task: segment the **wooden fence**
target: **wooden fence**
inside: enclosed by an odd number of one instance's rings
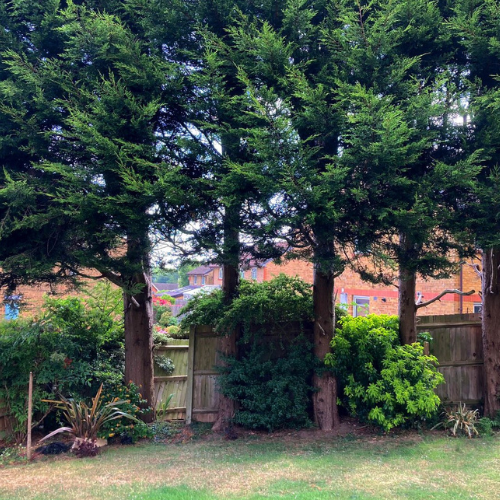
[[[174,340],[168,345],[155,349],[155,354],[170,357],[175,365],[174,373],[167,375],[155,362],[155,395],[158,407],[173,393],[167,413],[167,419],[185,419],[188,423],[192,421],[211,422],[216,420],[218,399],[217,386],[218,374],[213,367],[219,362],[216,346],[217,336],[210,327],[202,326],[191,329],[189,340]],[[456,403],[460,401],[472,405],[477,405],[483,398],[483,357],[481,333],[481,320],[479,314],[465,314],[461,315],[431,316],[418,317],[417,332],[429,331],[433,338],[429,351],[438,358],[440,372],[444,375],[446,383],[438,387],[437,393],[444,402]],[[9,428],[11,421],[0,400],[0,439]]]
[[[175,367],[173,373],[169,375],[155,363],[154,371],[155,395],[156,407],[160,408],[162,404],[166,401],[170,394],[174,394],[167,410],[167,419],[171,420],[186,419],[186,398],[188,371],[188,360],[189,340],[178,340],[171,340],[168,345],[155,348],[154,352],[155,356],[164,356],[172,359]]]
[[[218,410],[217,406],[218,400],[217,381],[218,373],[213,367],[219,363],[219,354],[217,351],[217,334],[213,332],[212,328],[207,326],[199,326],[195,327],[191,327],[189,342],[188,379],[188,383],[186,405],[186,423],[191,423],[191,421],[208,422],[215,422]]]
[[[0,400],[0,439],[3,439],[11,430],[14,423],[13,418],[8,414],[8,410],[3,400]]]
[[[443,374],[446,383],[439,386],[436,391],[444,403],[456,403],[461,402],[472,405],[477,405],[483,398],[483,385],[484,381],[481,319],[480,314],[457,314],[455,315],[428,316],[418,317],[417,332],[430,332],[433,339],[430,345],[430,353],[437,357],[439,364],[438,370]]]

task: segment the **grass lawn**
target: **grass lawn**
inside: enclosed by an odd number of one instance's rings
[[[217,440],[194,441],[183,444],[138,444],[134,446],[114,446],[106,448],[97,458],[79,459],[65,456],[46,458],[27,464],[0,468],[0,500],[135,499],[139,500],[288,499],[318,500],[327,499],[500,499],[500,436],[469,440],[462,438],[454,439],[435,434],[427,435],[343,437],[321,436],[310,437],[282,435],[274,438],[248,435],[235,441]]]

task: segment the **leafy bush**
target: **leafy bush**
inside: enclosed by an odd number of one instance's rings
[[[163,327],[167,327],[169,326],[172,319],[172,313],[170,309],[164,312],[163,312],[159,320],[158,319],[158,324]]]
[[[158,326],[153,328],[153,343],[156,345],[167,345],[171,338],[173,338],[168,335],[167,331]]]
[[[433,390],[445,380],[435,367],[437,358],[423,355],[423,346],[417,343],[403,346],[399,345],[398,317],[370,315],[356,318],[346,317],[341,320],[341,328],[337,329],[336,334],[332,342],[332,353],[326,356],[325,363],[333,369],[338,379],[341,391],[341,402],[354,415],[365,421],[381,426],[386,431],[404,424],[411,424],[421,419],[429,418],[436,414],[439,408],[440,400]]]
[[[260,342],[256,339],[249,344],[249,351],[238,360],[233,358],[228,359],[226,367],[221,368],[220,385],[223,394],[239,403],[239,408],[234,417],[234,422],[248,428],[273,430],[281,428],[295,428],[306,427],[311,424],[309,417],[310,397],[313,390],[310,382],[316,362],[312,349],[312,344],[301,334],[288,345],[279,340],[271,341],[262,337]]]
[[[293,278],[282,274],[268,282],[258,283],[254,281],[242,281],[239,286],[237,297],[228,306],[224,302],[222,292],[218,290],[210,294],[200,294],[190,301],[181,312],[186,314],[181,323],[181,328],[188,329],[192,325],[210,325],[220,333],[227,333],[239,328],[243,333],[258,330],[264,330],[268,328],[278,328],[282,325],[292,322],[312,320],[313,314],[311,286],[299,278]]]
[[[167,376],[172,374],[175,368],[175,366],[172,360],[166,356],[158,354],[154,354],[154,361],[158,366],[160,368],[165,372]]]
[[[0,398],[6,401],[9,412],[16,418],[17,439],[22,439],[26,428],[27,410],[27,388],[30,370],[34,376],[34,401],[35,422],[40,421],[49,410],[49,405],[41,399],[54,399],[59,394],[77,399],[84,399],[93,395],[103,381],[117,383],[122,382],[124,364],[122,303],[121,292],[113,289],[108,285],[100,284],[89,292],[85,298],[47,298],[40,318],[0,322]]]
[[[174,325],[167,327],[166,331],[167,331],[168,335],[172,337],[173,338],[180,339],[184,339],[189,338],[189,332],[181,329],[181,327]]]
[[[221,291],[206,295],[201,295],[190,301],[183,312],[187,313],[181,324],[181,328],[186,329],[191,325],[209,324],[222,335],[237,329],[241,334],[239,359],[228,358],[226,367],[221,368],[220,387],[225,395],[238,402],[238,410],[234,417],[234,422],[249,428],[259,428],[271,430],[284,427],[302,427],[310,424],[309,416],[312,374],[318,365],[312,351],[312,345],[304,334],[304,323],[310,321],[313,315],[311,286],[298,278],[291,278],[282,274],[271,281],[260,283],[244,281],[240,284],[237,296],[230,305],[225,305]]]
[[[133,382],[127,385],[119,384],[111,384],[105,385],[101,397],[103,404],[107,404],[117,400],[124,401],[119,408],[136,419],[132,422],[128,417],[120,418],[104,423],[97,436],[104,439],[118,437],[123,441],[135,442],[139,439],[152,437],[147,425],[143,422],[139,420],[142,416],[152,411],[152,409],[144,406],[147,402],[143,399],[138,387]]]

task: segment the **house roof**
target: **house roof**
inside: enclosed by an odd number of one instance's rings
[[[185,292],[195,289],[200,287],[198,287],[193,285],[190,285],[183,287],[173,290],[168,290],[157,292],[154,294],[160,296],[164,293],[168,294],[170,297],[175,298],[184,295]]]
[[[209,273],[220,266],[211,264],[211,265],[204,266],[200,266],[188,272],[187,275],[205,275]]]
[[[173,290],[177,290],[179,287],[178,283],[153,283],[153,287],[158,291]]]

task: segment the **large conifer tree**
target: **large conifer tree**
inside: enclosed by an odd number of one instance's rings
[[[33,3],[20,2],[2,3],[3,20],[1,58],[2,82],[0,92],[3,135],[0,139],[0,155],[2,167],[1,211],[2,219],[0,264],[2,269],[1,285],[11,289],[23,283],[73,281],[93,270],[122,288],[124,292],[125,323],[126,379],[140,385],[147,402],[153,403],[152,324],[152,301],[149,273],[150,231],[160,210],[165,218],[179,221],[180,211],[171,211],[166,200],[180,201],[182,190],[168,191],[178,169],[171,164],[175,128],[173,121],[180,95],[175,67],[115,15],[93,9],[92,5],[61,8],[59,2],[47,0]]]
[[[462,69],[462,76],[466,91],[465,95],[468,103],[469,133],[468,142],[464,144],[470,154],[480,150],[485,159],[484,164],[485,168],[479,176],[476,195],[465,208],[463,212],[464,228],[469,230],[482,254],[482,328],[485,374],[485,415],[492,417],[500,410],[500,217],[500,121],[499,117],[500,103],[500,6],[496,0],[461,0],[455,4],[455,14],[452,25],[467,52],[467,57]]]
[[[333,296],[335,276],[342,272],[355,245],[361,243],[365,245],[385,237],[386,219],[410,181],[404,176],[409,164],[417,163],[424,151],[432,147],[432,136],[414,126],[424,113],[428,124],[431,97],[411,75],[412,69],[420,63],[418,55],[396,50],[405,40],[405,33],[412,21],[403,16],[404,2],[301,2],[292,0],[286,3],[280,25],[243,17],[240,25],[232,28],[233,46],[240,50],[241,77],[247,84],[251,110],[267,124],[250,132],[249,145],[263,161],[238,166],[258,188],[267,192],[266,220],[269,238],[282,236],[298,255],[314,262],[315,353],[321,361],[329,350],[334,331]],[[337,421],[335,380],[327,371],[315,376],[316,393],[314,400],[316,422],[323,430],[331,429]]]

